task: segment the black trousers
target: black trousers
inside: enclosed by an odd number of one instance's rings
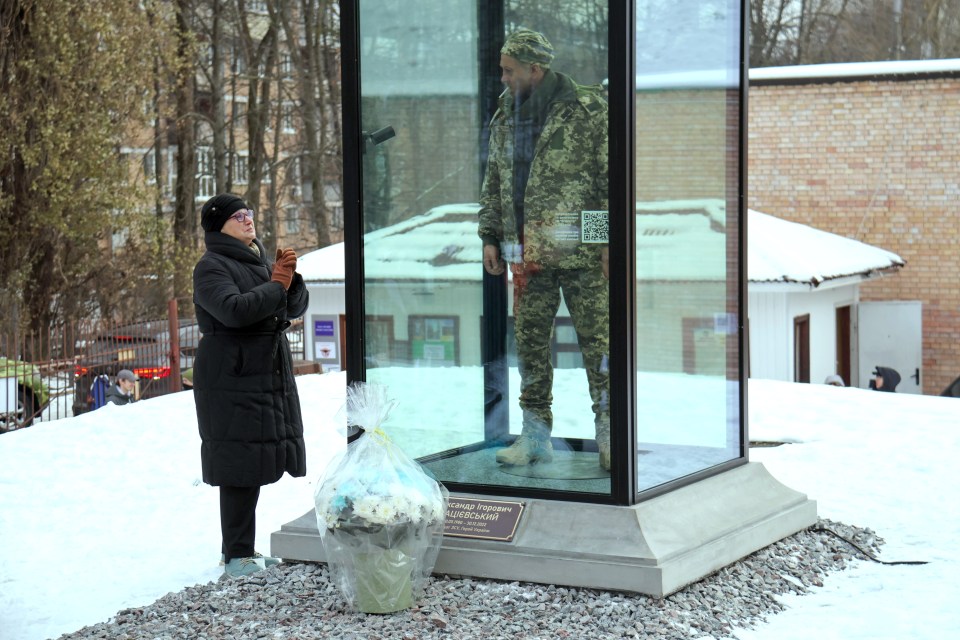
[[[222,551],[225,557],[225,563],[235,558],[251,557],[255,554],[254,548],[256,529],[256,508],[260,492],[260,487],[232,487],[220,486],[220,513],[222,536]]]

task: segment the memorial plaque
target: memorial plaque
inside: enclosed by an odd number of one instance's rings
[[[450,496],[447,507],[444,534],[450,536],[506,541],[512,540],[525,504],[518,502],[465,498]]]

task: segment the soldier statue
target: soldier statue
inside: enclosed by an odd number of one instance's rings
[[[608,145],[607,105],[599,86],[583,86],[550,68],[555,49],[541,33],[523,29],[509,35],[501,50],[502,83],[506,86],[490,124],[489,156],[480,199],[479,232],[483,245],[483,265],[488,274],[501,275],[509,265],[513,280],[516,347],[521,383],[522,434],[511,446],[497,451],[496,462],[505,465],[525,465],[553,460],[553,449],[550,438],[553,423],[552,400],[553,374],[551,336],[562,293],[575,328],[586,371],[601,467],[610,470],[610,440],[608,351],[609,333],[607,216],[608,204]]]

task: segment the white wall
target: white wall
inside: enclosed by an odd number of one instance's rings
[[[854,284],[836,288],[792,293],[750,291],[748,298],[750,377],[788,381],[793,381],[793,318],[806,314],[810,315],[811,369],[811,382],[820,383],[835,370],[835,308],[857,303],[860,289]],[[415,295],[413,290],[425,288],[422,284],[408,286],[389,283],[393,294],[367,311],[374,314],[394,315],[395,321],[395,339],[407,340],[407,318],[411,314],[457,315],[460,319],[459,353],[461,365],[480,364],[479,318],[483,310],[478,283],[434,283],[431,295]],[[314,314],[340,315],[345,312],[344,284],[308,283],[310,302],[306,316],[308,320]],[[306,353],[313,353],[313,331],[305,331]],[[559,315],[569,315],[562,305]],[[512,308],[512,292],[507,293]]]
[[[307,282],[306,284],[309,294],[309,303],[304,318],[305,323],[304,336],[305,358],[311,360],[314,353],[314,337],[311,325],[311,318],[314,314],[327,315],[341,315],[345,313],[345,290],[344,283],[325,283]]]
[[[409,315],[455,316],[459,318],[459,361],[462,366],[481,364],[480,343],[480,319],[482,312],[482,283],[465,281],[461,282],[411,282],[368,283],[366,299],[366,312],[371,315],[394,316],[394,338],[398,341],[409,341],[408,328]]]
[[[859,298],[859,285],[853,284],[829,289],[787,293],[750,291],[748,295],[748,314],[750,330],[750,377],[789,381],[793,381],[793,321],[797,316],[810,315],[810,374],[812,383],[821,383],[829,375],[835,373],[836,347],[835,311],[839,307],[856,304]]]
[[[749,292],[748,298],[749,340],[749,376],[755,378],[792,381],[792,324],[788,316],[787,293],[759,293]]]
[[[458,316],[459,320],[459,356],[461,365],[479,365],[481,360],[480,353],[480,317],[482,313],[481,283],[464,282],[442,283],[403,283],[391,282],[384,286],[371,285],[366,302],[366,312],[371,315],[388,315],[394,317],[394,338],[399,341],[408,341],[408,319],[411,314]],[[343,283],[325,283],[307,282],[310,300],[305,317],[308,321],[313,314],[341,315],[345,313],[345,289]],[[307,330],[305,336],[307,353],[314,353],[312,331]]]

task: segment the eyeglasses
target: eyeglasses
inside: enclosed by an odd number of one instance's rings
[[[239,223],[243,223],[246,217],[253,221],[254,215],[254,210],[250,209],[241,209],[232,214],[231,217]]]

